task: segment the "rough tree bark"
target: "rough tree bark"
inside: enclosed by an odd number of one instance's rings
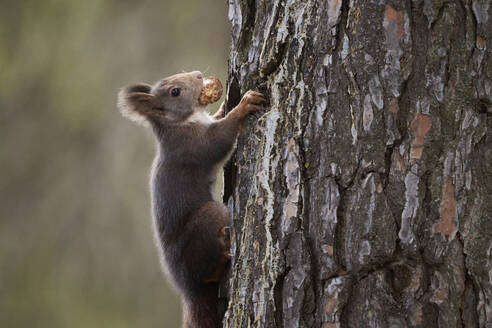
[[[225,199],[232,211],[234,256],[230,281],[230,299],[223,327],[492,327],[492,0],[425,0],[389,1],[295,0],[277,1],[229,0],[229,17],[232,23],[232,45],[230,54],[227,108],[232,108],[248,88],[262,91],[270,101],[265,110],[250,120],[225,177]]]

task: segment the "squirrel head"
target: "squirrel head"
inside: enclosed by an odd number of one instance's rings
[[[203,110],[205,106],[198,101],[203,87],[203,75],[198,71],[193,72],[176,74],[158,81],[154,86],[142,83],[129,86],[121,90],[118,96],[118,107],[123,116],[139,123],[152,123],[156,124],[177,123],[184,121],[197,110]]]

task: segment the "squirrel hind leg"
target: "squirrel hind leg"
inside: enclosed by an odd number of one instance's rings
[[[227,263],[230,258],[230,241],[228,224],[228,214],[227,209],[224,205],[217,202],[206,202],[198,211],[194,213],[191,221],[187,224],[182,236],[182,241],[183,257],[185,260],[185,271],[191,274],[190,278],[201,288],[201,284],[219,281],[227,267]]]
[[[230,252],[230,230],[229,226],[224,226],[219,230],[217,238],[218,243],[220,251],[217,263],[215,269],[211,274],[206,276],[203,280],[204,283],[217,282],[221,279],[226,268],[228,260],[230,260],[232,256]]]
[[[191,217],[181,235],[181,244],[177,247],[182,250],[181,258],[185,260],[181,271],[186,275],[181,288],[184,304],[184,328],[216,328],[219,322],[217,313],[218,291],[218,282],[222,277],[228,264],[230,243],[228,221],[228,212],[225,206],[217,202],[207,202],[197,211]]]

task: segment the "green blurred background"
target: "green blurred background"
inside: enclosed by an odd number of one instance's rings
[[[149,171],[154,152],[154,141],[149,131],[121,117],[115,106],[118,89],[134,82],[152,82],[174,73],[196,69],[225,81],[230,35],[226,0],[179,1],[65,0],[0,0],[0,327],[179,327],[181,320],[180,302],[161,273],[151,225],[148,183]]]

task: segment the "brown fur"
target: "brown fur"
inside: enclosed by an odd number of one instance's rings
[[[216,309],[218,282],[221,278],[229,258],[228,215],[227,208],[221,203],[214,201],[212,191],[218,169],[227,159],[235,142],[241,122],[248,113],[259,110],[259,104],[265,100],[258,92],[248,91],[237,106],[222,119],[222,113],[211,118],[198,115],[201,120],[189,120],[192,115],[205,110],[198,101],[203,84],[203,79],[200,72],[192,72],[173,75],[158,82],[153,86],[145,84],[137,84],[123,89],[119,95],[118,105],[123,115],[133,120],[150,125],[158,142],[158,150],[153,166],[151,180],[152,212],[162,254],[168,275],[182,295],[184,306],[184,327],[193,328],[216,328],[219,323]],[[176,88],[180,89],[179,96],[174,96],[171,91]]]

